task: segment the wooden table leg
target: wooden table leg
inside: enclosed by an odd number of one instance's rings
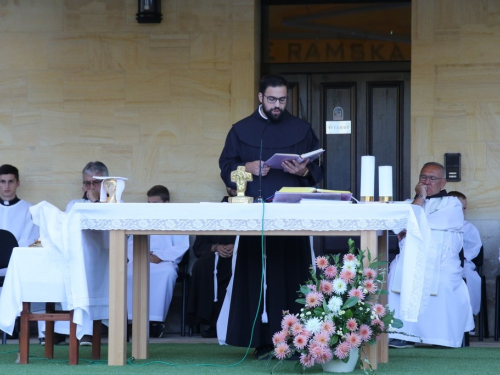
[[[134,235],[133,261],[133,307],[132,316],[133,320],[132,327],[132,356],[138,359],[147,359],[149,354],[148,351],[149,325],[149,297],[150,275],[149,246],[149,236],[145,235]]]
[[[379,363],[389,363],[388,334],[382,334],[378,342],[378,357]],[[379,261],[388,261],[388,231],[382,231],[382,235],[378,237],[378,257]],[[385,306],[388,302],[387,294],[381,294],[379,297],[379,303]],[[388,271],[388,263],[386,265],[380,268],[384,268]],[[387,289],[387,282],[384,286],[385,289]],[[386,283],[387,281],[387,275],[386,273]]]
[[[370,230],[368,231],[361,231],[361,237],[360,242],[361,250],[365,250],[368,249],[371,255],[372,260],[378,257],[378,246],[377,231]],[[373,370],[377,370],[378,360],[378,343],[373,345],[366,345],[365,348],[366,348],[365,352],[368,360]],[[367,266],[369,262],[368,261],[367,257],[365,257],[364,262],[364,266]],[[369,367],[363,359],[363,364],[365,368]]]
[[[45,358],[52,359],[54,351],[54,342],[55,322],[51,320],[47,320],[45,323]],[[55,303],[51,302],[46,303],[45,313],[50,314],[55,312]]]
[[[20,320],[19,344],[20,348],[20,357],[19,364],[28,364],[29,358],[29,339],[30,333],[29,326],[30,302],[23,302],[23,309],[21,313]]]
[[[121,230],[110,230],[110,237],[109,262],[109,324],[108,347],[108,365],[124,365],[126,362],[126,329],[127,325],[126,308],[126,270],[127,264],[125,231]]]

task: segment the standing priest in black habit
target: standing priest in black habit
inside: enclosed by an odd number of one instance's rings
[[[269,75],[261,78],[258,97],[261,104],[253,114],[233,125],[227,136],[219,161],[221,176],[226,186],[235,186],[231,181],[231,173],[239,166],[246,166],[246,171],[254,175],[253,181],[248,182],[245,195],[254,197],[255,201],[259,198],[266,199],[285,186],[289,187],[314,186],[323,179],[323,170],[317,159],[310,163],[307,159],[301,163],[294,161],[284,161],[282,165],[283,169],[272,169],[262,164],[276,153],[302,154],[319,148],[319,142],[310,124],[292,115],[285,109],[287,101],[287,82],[284,77],[277,75]],[[272,335],[281,329],[281,322],[283,311],[288,310],[292,313],[299,313],[301,306],[295,302],[299,286],[309,279],[309,269],[312,259],[309,237],[300,237],[268,236],[265,241],[267,291],[262,293],[264,299],[261,303],[251,345],[257,349],[255,353],[258,357],[272,350]],[[218,332],[219,342],[242,347],[249,345],[260,294],[262,269],[261,248],[261,238],[257,236],[242,236],[239,241],[233,284],[228,287],[228,299],[231,295],[231,301],[225,301],[225,305],[230,307],[228,312],[223,308],[218,323]],[[265,304],[266,312],[262,311]]]

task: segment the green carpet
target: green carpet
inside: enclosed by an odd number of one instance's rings
[[[68,346],[55,346],[55,357],[52,361],[43,358],[44,348],[38,345],[30,345],[30,365],[19,365],[14,363],[18,349],[17,345],[0,346],[0,374],[38,374],[42,375],[71,374],[158,374],[162,373],[173,374],[262,374],[300,374],[300,368],[295,368],[295,362],[286,361],[276,366],[277,361],[256,361],[251,354],[239,364],[245,354],[246,349],[210,344],[151,344],[150,349],[150,360],[135,360],[134,364],[121,367],[107,367],[106,361],[90,362],[91,348],[86,347],[80,348],[80,366],[69,366],[67,360]],[[388,364],[379,364],[377,374],[475,374],[500,374],[500,348],[477,348],[441,349],[431,348],[394,349],[390,350],[390,360]],[[322,373],[321,367],[317,366],[306,370],[305,374],[317,374]],[[103,358],[107,358],[107,345],[102,345]],[[356,369],[353,374],[363,374],[362,370]],[[205,366],[196,365],[203,363],[211,365]],[[128,354],[132,350],[128,345]]]

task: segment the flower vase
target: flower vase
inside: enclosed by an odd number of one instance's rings
[[[341,373],[352,372],[356,366],[359,358],[359,348],[355,348],[350,351],[349,359],[346,363],[339,359],[333,359],[329,361],[322,365],[324,372],[328,372]]]

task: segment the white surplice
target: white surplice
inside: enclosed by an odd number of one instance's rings
[[[417,322],[410,322],[403,319],[404,327],[399,330],[412,336],[391,333],[390,337],[409,341],[420,342],[420,338],[423,343],[453,347],[461,346],[464,332],[472,330],[474,326],[468,291],[462,277],[459,255],[463,243],[462,228],[464,222],[462,205],[456,197],[444,197],[440,198],[426,199],[424,206],[424,210],[432,233],[431,246],[436,248],[438,252],[439,265],[434,271],[432,280],[428,280],[431,286],[431,292],[427,308],[419,314]],[[389,302],[390,308],[396,310],[395,317],[402,319],[399,314],[400,294],[394,291],[401,290],[400,286],[396,285],[397,281],[396,275],[398,270],[400,257],[404,255],[406,249],[402,245],[402,254],[396,257],[391,266],[389,277]]]
[[[464,220],[463,233],[463,239],[464,261],[463,272],[462,276],[466,281],[466,283],[469,294],[472,310],[474,315],[479,314],[481,303],[481,278],[475,269],[476,267],[472,260],[479,254],[482,244],[479,231],[477,229],[474,225]]]
[[[159,257],[163,261],[160,263],[150,263],[150,292],[149,320],[162,322],[165,320],[172,298],[177,275],[178,265],[189,248],[189,235],[149,235],[150,247],[150,252]],[[133,289],[132,285],[133,271],[133,236],[130,236],[127,244],[127,256],[129,261],[127,267],[127,301],[128,319],[132,319],[132,293]]]
[[[19,247],[25,247],[30,245],[38,239],[39,235],[39,228],[33,222],[28,208],[32,206],[29,202],[22,200],[10,206],[0,205],[0,229],[8,230],[10,232],[16,237]]]

